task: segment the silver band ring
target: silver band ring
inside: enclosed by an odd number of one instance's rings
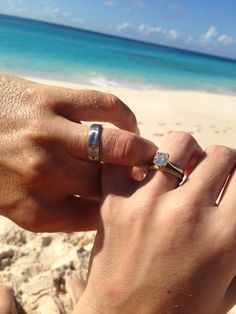
[[[148,170],[158,170],[169,173],[175,176],[181,181],[183,180],[184,175],[184,171],[176,164],[169,161],[169,154],[160,152],[157,152],[153,160],[153,165],[148,166]]]
[[[99,162],[100,160],[100,139],[101,135],[102,125],[98,124],[92,124],[89,131],[88,136],[88,145],[87,149],[88,155],[88,159],[94,162]]]

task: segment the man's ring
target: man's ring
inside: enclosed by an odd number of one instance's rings
[[[169,173],[175,176],[180,180],[182,181],[184,176],[184,172],[178,165],[173,163],[169,161],[169,154],[160,152],[157,152],[153,160],[153,165],[148,166],[148,170],[157,170],[155,169]]]
[[[87,149],[88,153],[88,159],[94,162],[99,162],[100,160],[100,139],[101,135],[102,125],[98,124],[92,124],[89,131],[88,136],[88,145]]]

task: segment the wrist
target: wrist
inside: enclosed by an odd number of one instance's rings
[[[72,314],[120,314],[121,312],[114,309],[111,303],[113,303],[109,299],[109,298],[105,301],[103,297],[102,300],[97,295],[97,293],[92,293],[87,290],[89,289],[85,289],[85,290],[79,301],[73,311]],[[122,310],[122,313],[126,314],[126,312]]]
[[[85,295],[85,291],[84,293],[75,307],[72,313],[73,314],[104,314],[108,313],[104,311],[97,305],[96,306],[95,298],[89,298],[86,296]]]
[[[131,299],[121,303],[117,303],[113,304],[111,298],[107,297],[100,299],[96,293],[90,294],[85,289],[85,291],[76,306],[72,314],[121,314],[119,313],[126,314],[154,314],[159,313],[161,314],[169,312],[170,307],[165,304],[155,302],[155,306],[153,306],[152,302],[145,302],[145,299],[140,305],[140,299],[135,301]],[[168,307],[168,312],[167,310]]]

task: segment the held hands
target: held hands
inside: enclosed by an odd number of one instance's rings
[[[132,166],[144,164],[150,161],[156,150],[156,146],[148,141],[134,134],[138,132],[135,116],[126,105],[113,95],[87,90],[80,91],[41,85],[32,82],[7,75],[0,75],[0,214],[9,218],[26,229],[34,231],[70,231],[95,229],[97,225],[99,201],[101,186],[101,165],[88,162],[87,151],[87,139],[89,127],[82,124],[81,121],[109,121],[121,129],[103,129],[101,139],[101,159],[105,162]]]
[[[210,314],[225,313],[234,305],[236,298],[236,196],[236,151],[228,148],[213,145],[203,153],[197,143],[190,135],[183,133],[172,133],[164,141],[159,151],[168,152],[173,163],[179,162],[188,175],[186,182],[180,187],[175,176],[161,171],[149,172],[143,182],[135,182],[130,178],[128,168],[113,166],[105,166],[103,173],[103,190],[104,198],[101,210],[100,222],[91,260],[91,268],[87,287],[74,312],[90,314],[158,314],[176,313],[187,314]],[[229,175],[231,175],[220,201],[216,204],[219,195]]]

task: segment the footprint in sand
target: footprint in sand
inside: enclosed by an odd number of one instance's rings
[[[163,126],[167,125],[166,124],[162,122],[159,122],[158,125]]]
[[[140,121],[137,122],[138,125],[142,125],[142,122]]]
[[[176,122],[176,125],[179,126],[182,124],[180,122]]]
[[[214,125],[210,125],[210,128],[215,128],[215,126]]]
[[[215,130],[214,133],[218,134],[219,132],[220,134],[219,130]]]
[[[155,136],[163,137],[165,135],[162,133],[153,133],[154,137]]]
[[[201,129],[199,128],[195,130],[197,131],[195,132],[201,132]]]

